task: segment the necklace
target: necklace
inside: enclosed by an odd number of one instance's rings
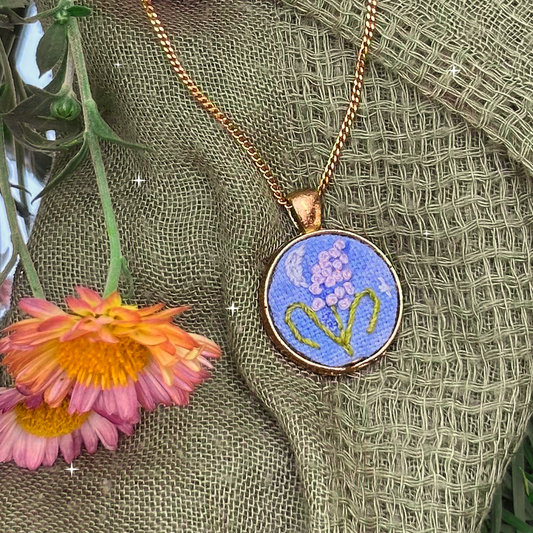
[[[277,202],[285,207],[301,234],[276,251],[269,261],[261,282],[259,294],[261,319],[268,334],[280,352],[296,363],[316,373],[330,375],[352,373],[363,368],[383,355],[398,333],[403,312],[403,296],[399,278],[387,257],[371,242],[351,231],[338,229],[321,229],[321,199],[329,185],[359,105],[366,54],[374,31],[377,0],[367,0],[366,28],[358,56],[355,81],[352,91],[350,105],[335,143],[318,189],[301,189],[285,197],[267,164],[263,162],[255,147],[237,125],[203,94],[189,76],[179,61],[150,0],[140,0],[165,53],[175,72],[196,99],[237,141],[246,151],[265,178]]]

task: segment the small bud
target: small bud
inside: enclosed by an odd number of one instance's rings
[[[54,15],[54,19],[57,23],[62,25],[67,23],[67,22],[70,17],[70,15],[66,9],[62,9],[61,11],[57,11]]]
[[[81,106],[77,99],[69,95],[63,95],[63,96],[53,101],[50,108],[51,115],[56,118],[68,120],[73,120],[78,117],[81,111]]]

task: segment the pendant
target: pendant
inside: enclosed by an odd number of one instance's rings
[[[319,374],[334,375],[355,372],[370,364],[383,355],[398,333],[403,311],[403,296],[399,279],[392,265],[385,255],[368,240],[350,231],[331,229],[321,229],[321,203],[317,191],[309,189],[295,192],[288,197],[292,202],[291,215],[296,225],[303,233],[290,241],[275,253],[267,265],[260,287],[260,312],[265,329],[280,352],[299,365]]]

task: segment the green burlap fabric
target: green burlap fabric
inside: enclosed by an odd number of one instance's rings
[[[101,142],[123,252],[133,275],[136,304],[194,305],[174,320],[184,329],[212,338],[224,351],[210,380],[198,387],[187,408],[159,406],[152,414],[145,411],[133,437],[121,436],[117,451],[81,452],[72,478],[62,457],[52,467],[30,472],[11,463],[0,465],[0,530],[6,533],[81,532],[85,533],[352,532],[477,532],[531,415],[533,275],[533,90],[532,67],[533,5],[527,2],[383,0],[378,7],[377,29],[368,56],[361,108],[324,203],[324,227],[352,229],[376,244],[394,263],[405,291],[403,327],[382,362],[359,376],[318,378],[286,361],[273,346],[259,319],[258,290],[265,262],[297,232],[283,207],[276,204],[266,182],[237,142],[195,102],[167,62],[139,0],[91,1],[93,18],[79,20],[93,93],[105,119],[122,139],[155,147],[157,155]],[[251,137],[286,192],[317,185],[347,108],[364,21],[364,0],[153,1],[190,77]],[[78,283],[103,292],[109,263],[109,246],[92,163],[88,158],[82,168],[42,201],[28,245],[48,298],[66,310],[64,299]],[[32,295],[20,266],[15,277],[12,307],[1,327],[25,317],[15,306],[21,297]],[[74,152],[56,157],[52,172],[61,170]],[[55,0],[39,0],[39,11],[55,6]],[[0,385],[12,385],[11,377],[3,374]],[[225,307],[238,306],[234,317]],[[132,182],[140,172],[145,183]]]

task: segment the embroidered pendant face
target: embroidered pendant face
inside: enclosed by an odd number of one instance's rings
[[[296,237],[286,245],[271,259],[261,283],[260,292],[260,307],[262,320],[269,335],[280,351],[297,363],[314,372],[329,375],[353,372],[362,368],[384,354],[398,332],[403,310],[402,289],[397,275],[388,259],[369,241],[349,231],[323,229]]]

